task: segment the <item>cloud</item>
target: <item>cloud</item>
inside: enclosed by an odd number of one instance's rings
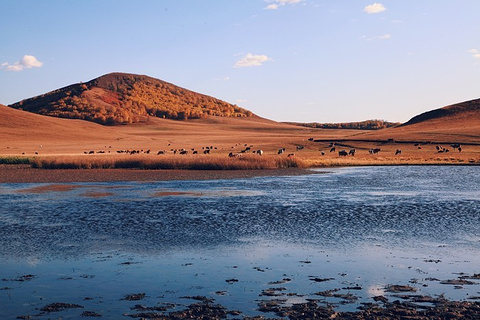
[[[236,102],[239,103],[245,103],[248,101],[244,99],[237,99]]]
[[[375,4],[368,5],[364,7],[363,11],[369,14],[375,14],[380,13],[387,10],[386,9],[381,3],[373,3]]]
[[[263,9],[270,10],[276,10],[280,7],[278,6],[283,6],[289,4],[294,4],[302,2],[304,0],[264,0],[265,2],[272,3]]]
[[[276,4],[271,4],[269,5],[263,9],[270,10],[274,10],[278,9],[279,6]]]
[[[480,59],[480,50],[476,49],[471,49],[467,51],[470,53],[471,53],[473,58]]]
[[[272,60],[270,58],[265,55],[254,55],[250,53],[248,53],[240,59],[235,63],[234,68],[241,68],[246,67],[261,66],[264,62]]]
[[[361,36],[360,39],[362,39],[366,41],[381,40],[387,40],[392,38],[391,34],[384,34],[384,35],[372,37],[369,37],[366,35]]]
[[[391,34],[386,34],[384,35],[375,37],[378,39],[384,40],[389,39],[391,38]]]
[[[2,63],[0,67],[4,68],[8,71],[21,71],[25,69],[35,68],[39,68],[43,66],[43,62],[40,61],[35,57],[31,55],[24,55],[22,59],[20,61],[13,63],[15,64],[10,64],[6,62]]]

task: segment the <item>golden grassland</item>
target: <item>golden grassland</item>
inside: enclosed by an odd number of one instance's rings
[[[436,119],[412,125],[371,131],[363,130],[309,128],[279,123],[258,117],[236,118],[208,117],[204,119],[181,121],[155,118],[146,123],[115,126],[105,126],[85,121],[47,117],[10,108],[0,105],[0,164],[25,164],[40,168],[109,168],[221,170],[250,169],[299,168],[365,165],[480,164],[480,118],[477,114],[459,115],[445,119]],[[340,157],[338,151],[356,149],[355,156]],[[118,154],[122,150],[139,150],[139,154]],[[454,143],[460,143],[463,147],[461,152],[450,147]],[[188,155],[173,154],[173,150],[188,150]],[[382,149],[378,154],[370,154],[369,150],[375,148]],[[450,152],[437,152],[439,144]],[[262,156],[252,154],[257,150],[263,150]],[[284,154],[278,155],[279,149],[286,149]],[[166,155],[156,155],[161,149]],[[240,157],[229,157],[230,152]],[[202,154],[208,148],[211,154]],[[333,144],[336,150],[330,153]],[[402,154],[395,154],[398,148]],[[194,150],[199,154],[192,154]]]
[[[216,155],[187,155],[183,156],[175,155],[166,155],[162,156],[144,155],[133,156],[128,155],[94,156],[65,156],[57,157],[51,156],[35,157],[30,160],[30,164],[34,168],[49,169],[141,169],[148,170],[171,169],[202,170],[253,170],[268,169],[291,168],[299,168],[304,167],[303,162],[299,158],[283,156],[282,157],[266,156],[260,156],[251,154],[237,157],[232,157]]]

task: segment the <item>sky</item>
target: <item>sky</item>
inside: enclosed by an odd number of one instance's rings
[[[378,119],[402,123],[420,113],[463,101],[480,98],[480,0],[383,0],[379,2],[358,0],[188,0],[0,0],[0,103],[9,104],[75,83],[87,81],[111,72],[123,72],[148,75],[200,93],[206,94],[248,109],[260,116],[279,121],[312,122],[348,122]]]

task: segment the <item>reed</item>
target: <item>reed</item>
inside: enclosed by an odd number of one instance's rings
[[[151,155],[125,155],[123,156],[75,156],[53,157],[37,157],[32,162],[32,168],[51,169],[142,169],[147,170],[170,169],[199,170],[249,170],[264,169],[295,168],[306,167],[301,159],[295,157],[277,156],[267,156],[245,155],[241,157],[235,157],[231,158],[226,155],[163,155],[159,156]]]

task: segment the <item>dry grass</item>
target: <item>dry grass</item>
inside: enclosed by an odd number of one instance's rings
[[[32,168],[51,169],[142,169],[147,170],[170,169],[203,170],[247,170],[268,169],[291,168],[299,168],[304,167],[303,161],[295,157],[280,156],[264,156],[248,155],[231,158],[227,156],[218,155],[206,156],[201,155],[197,156],[192,155],[178,156],[180,155],[154,156],[73,156],[51,157],[37,157],[32,162]]]
[[[28,157],[14,156],[7,156],[3,157],[0,157],[0,164],[30,164],[32,161],[32,159]]]

